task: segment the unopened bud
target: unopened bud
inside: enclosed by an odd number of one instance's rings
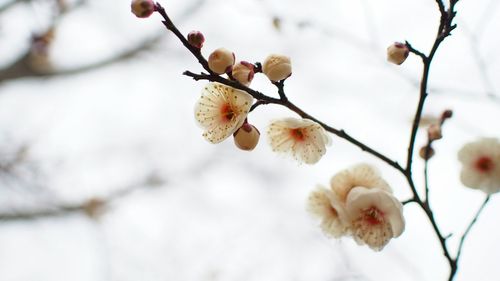
[[[442,113],[441,118],[441,120],[443,120],[451,118],[453,115],[453,111],[451,110],[446,110]]]
[[[246,85],[248,86],[252,80],[254,76],[254,68],[253,64],[250,63],[245,61],[241,61],[233,66],[232,73],[232,77],[236,80],[240,82],[241,84]]]
[[[428,128],[427,133],[428,131],[428,137],[430,141],[432,141],[437,140],[442,138],[442,133],[441,126],[437,124],[431,124]]]
[[[187,36],[188,43],[192,46],[196,48],[201,49],[205,40],[204,35],[199,31],[191,31]]]
[[[257,128],[245,122],[234,134],[233,133],[235,145],[239,148],[243,150],[250,151],[254,149],[258,143],[260,137],[260,133]]]
[[[419,151],[419,155],[422,159],[427,160],[428,160],[434,156],[435,154],[435,152],[433,148],[429,146],[423,146]]]
[[[265,75],[272,81],[276,82],[284,79],[290,76],[292,73],[291,61],[289,57],[283,56],[284,55],[270,54],[265,60],[263,64],[262,70]]]
[[[152,0],[132,0],[131,6],[131,10],[133,14],[140,18],[146,18],[150,16],[155,10],[156,6]]]
[[[404,44],[399,42],[395,42],[387,48],[387,60],[392,63],[399,65],[400,65],[405,61],[409,54],[409,50],[407,46]]]
[[[91,218],[96,219],[101,215],[104,213],[105,205],[106,202],[101,199],[96,198],[92,198],[83,204],[83,210],[87,216]]]
[[[234,53],[224,48],[219,48],[212,52],[209,57],[208,61],[209,67],[212,71],[218,74],[222,74],[227,72],[230,71],[235,62],[235,57]]]

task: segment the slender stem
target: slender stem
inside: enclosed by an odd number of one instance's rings
[[[425,180],[425,199],[421,198],[418,192],[412,176],[412,165],[417,134],[425,103],[428,94],[427,90],[431,64],[436,53],[440,45],[443,41],[457,26],[452,23],[456,14],[454,7],[458,0],[449,0],[450,5],[447,11],[442,0],[435,0],[438,6],[441,15],[440,22],[436,38],[428,55],[425,54],[412,47],[410,43],[405,42],[410,52],[420,57],[423,63],[423,68],[420,83],[419,99],[411,128],[405,169],[398,163],[346,133],[344,130],[335,128],[326,124],[307,113],[289,100],[286,95],[284,89],[284,81],[275,82],[273,83],[278,89],[279,98],[275,98],[254,90],[243,85],[236,81],[226,79],[214,73],[209,69],[207,60],[201,55],[200,50],[190,45],[182,34],[175,26],[170,19],[163,8],[157,3],[157,10],[164,18],[163,24],[177,36],[182,43],[198,60],[208,74],[204,73],[198,74],[188,71],[183,74],[197,80],[206,80],[216,82],[242,90],[253,96],[258,101],[250,108],[253,110],[257,107],[264,104],[275,104],[283,106],[296,113],[303,118],[307,118],[320,124],[325,130],[342,138],[393,167],[405,176],[414,197],[402,202],[403,204],[412,203],[417,203],[424,211],[430,222],[435,233],[438,238],[444,255],[450,266],[450,271],[449,280],[453,279],[457,270],[457,262],[459,255],[456,259],[452,258],[445,242],[449,236],[444,236],[441,232],[438,226],[431,208],[428,201],[429,190],[427,168],[428,164],[426,160],[424,172]],[[467,234],[477,218],[478,213],[462,238],[459,250],[460,251]],[[487,202],[487,199],[479,211],[479,213]],[[425,155],[428,156],[429,150],[428,148]]]
[[[414,156],[414,150],[417,133],[426,99],[428,95],[427,89],[431,64],[436,53],[440,45],[446,37],[450,35],[452,30],[456,28],[456,25],[451,25],[456,13],[454,10],[454,6],[457,0],[450,0],[450,6],[448,12],[443,13],[444,5],[440,0],[436,0],[438,4],[441,13],[440,22],[438,29],[436,38],[428,55],[424,55],[423,53],[415,49],[407,42],[407,45],[411,52],[422,58],[423,67],[418,104],[413,121],[408,148],[406,165],[404,173],[413,194],[413,201],[417,203],[425,212],[432,226],[435,233],[439,240],[443,253],[449,264],[450,270],[449,280],[452,280],[457,270],[457,265],[456,260],[451,257],[450,252],[446,244],[446,239],[439,229],[432,210],[427,200],[428,192],[428,186],[426,182],[426,199],[422,200],[415,186],[412,175],[412,163]],[[427,167],[424,172],[426,175]]]
[[[201,55],[201,51],[199,48],[192,46],[174,24],[170,18],[167,14],[164,8],[158,3],[156,3],[156,11],[165,19],[162,22],[168,30],[169,30],[181,41],[185,48],[189,50],[198,60],[198,61],[202,66],[205,70],[212,74],[213,74],[208,65],[208,61]]]
[[[400,164],[348,134],[344,129],[337,129],[324,123],[306,112],[287,99],[284,94],[283,83],[279,82],[275,84],[278,88],[278,92],[282,93],[280,99],[275,98],[265,95],[262,93],[254,90],[243,85],[236,81],[229,80],[215,74],[206,74],[204,73],[198,74],[185,70],[184,75],[191,77],[195,80],[206,80],[221,83],[245,91],[257,99],[257,103],[253,106],[252,110],[261,104],[277,104],[286,107],[303,118],[309,119],[317,123],[327,131],[338,136],[339,137],[344,139],[358,147],[362,150],[378,158],[402,173],[406,172],[405,171]]]
[[[430,156],[431,147],[431,143],[430,139],[425,147],[425,152],[424,171],[424,181],[425,195],[424,199],[427,204],[431,204],[429,202],[429,185],[428,168]]]
[[[472,220],[469,224],[461,238],[460,241],[457,252],[456,258],[457,264],[459,260],[460,259],[464,243],[470,231],[475,224],[479,216],[489,201],[491,196],[487,195],[484,200],[482,204],[476,213],[473,219]]]

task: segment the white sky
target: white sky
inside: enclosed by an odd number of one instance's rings
[[[118,281],[211,280],[226,281],[446,280],[448,268],[435,236],[421,211],[412,205],[405,206],[406,231],[379,253],[357,246],[351,239],[327,240],[304,208],[308,193],[318,184],[326,185],[335,173],[358,162],[376,164],[401,200],[409,198],[409,189],[403,177],[391,168],[335,136],[332,145],[317,166],[298,165],[290,159],[273,154],[263,134],[259,146],[251,153],[239,151],[230,139],[216,146],[205,142],[193,118],[193,107],[205,82],[195,82],[180,74],[185,70],[198,71],[202,69],[173,36],[167,34],[154,49],[128,61],[80,75],[43,80],[27,79],[0,84],[0,126],[6,147],[30,143],[29,159],[40,171],[36,181],[49,191],[27,192],[25,185],[5,187],[0,193],[1,210],[60,202],[74,202],[105,195],[135,183],[154,172],[166,181],[160,188],[145,188],[114,202],[97,222],[81,215],[24,222],[0,223],[0,281]],[[419,59],[412,56],[400,67],[385,62],[385,48],[394,41],[408,40],[417,48],[427,53],[435,35],[439,15],[434,1],[361,0],[285,1],[208,0],[186,15],[185,11],[194,1],[160,1],[185,34],[193,29],[201,30],[206,38],[203,54],[222,46],[234,51],[238,60],[261,61],[270,53],[282,53],[292,57],[293,75],[286,83],[287,96],[306,111],[402,162],[405,158],[412,116],[418,99]],[[436,114],[451,107],[455,115],[444,127],[444,139],[436,143],[437,156],[430,162],[431,202],[443,233],[457,233],[448,241],[452,249],[484,197],[481,193],[461,186],[456,152],[464,143],[482,136],[500,137],[500,100],[487,98],[489,91],[499,96],[499,6],[495,0],[461,1],[457,6],[459,28],[443,44],[433,64],[426,114]],[[56,65],[69,67],[103,59],[163,30],[158,14],[141,21],[130,14],[128,0],[96,1],[61,22],[52,51]],[[498,216],[500,199],[494,196],[465,244],[457,280],[497,281],[500,255]],[[43,5],[22,6],[0,16],[0,65],[5,65],[26,47],[30,31],[46,24]],[[263,133],[270,119],[295,115],[276,106],[262,106],[248,117]],[[275,89],[261,76],[257,76],[251,87],[276,96]],[[415,159],[415,180],[422,186],[422,161]],[[280,32],[272,28],[273,15],[283,19]],[[417,140],[417,150],[424,141],[422,133]],[[478,65],[485,64],[483,76]]]

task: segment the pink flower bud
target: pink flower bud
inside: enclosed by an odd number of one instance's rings
[[[236,80],[240,82],[242,84],[248,86],[252,80],[254,76],[254,68],[253,64],[250,63],[245,61],[241,61],[233,66],[232,73],[232,77]]]
[[[435,154],[435,152],[433,148],[432,147],[424,146],[419,150],[419,155],[422,159],[427,160],[428,160],[434,156]]]
[[[150,16],[155,10],[156,6],[152,0],[132,0],[131,6],[131,10],[133,14],[140,18],[146,18]]]
[[[430,141],[432,141],[437,140],[442,138],[442,133],[441,126],[437,124],[431,124],[428,129],[428,136]]]
[[[231,69],[235,62],[235,58],[234,53],[224,48],[219,48],[210,54],[208,61],[209,67],[212,71],[218,74],[222,74],[232,70]]]
[[[187,36],[188,43],[192,46],[196,48],[201,49],[205,40],[204,35],[199,31],[191,31]]]
[[[453,115],[453,111],[451,110],[446,110],[442,113],[441,118],[443,120],[448,119],[452,117]]]
[[[387,60],[392,63],[399,65],[403,63],[409,55],[409,51],[408,47],[404,44],[399,42],[395,42],[394,44],[390,45],[387,49]]]
[[[257,128],[254,127],[256,126],[250,125],[251,124],[245,122],[234,134],[234,139],[235,145],[239,148],[243,150],[250,151],[254,149],[258,143],[260,137],[260,133]]]
[[[265,75],[272,81],[279,81],[287,78],[292,74],[292,70],[290,58],[282,55],[272,54],[265,59],[263,65],[262,70]]]

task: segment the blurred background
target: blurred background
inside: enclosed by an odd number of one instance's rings
[[[238,280],[243,281],[446,280],[449,268],[429,223],[416,205],[405,205],[406,231],[378,254],[348,238],[330,241],[321,232],[316,221],[305,212],[305,199],[317,184],[327,185],[335,172],[362,161],[376,165],[402,201],[411,196],[405,179],[393,169],[341,139],[333,137],[333,143],[321,161],[314,166],[300,165],[289,158],[273,154],[263,134],[257,148],[251,152],[239,151],[230,139],[213,146],[203,139],[193,117],[193,108],[204,84],[181,75],[184,70],[202,71],[196,61],[162,25],[158,14],[144,20],[130,14],[130,0],[0,0],[0,281],[77,281]],[[426,54],[434,41],[440,16],[435,1],[359,0],[286,0],[171,0],[160,2],[183,33],[198,29],[205,35],[204,56],[222,46],[235,52],[237,60],[262,61],[269,53],[281,53],[292,57],[293,75],[285,84],[288,97],[308,112],[336,128],[340,128],[392,158],[403,163],[417,99],[421,67],[420,59],[412,55],[401,67],[386,63],[385,48],[395,41],[407,41]],[[500,59],[499,52],[500,6],[497,0],[459,1],[458,3],[457,30],[443,43],[432,66],[425,120],[431,121],[445,109],[452,109],[455,115],[444,127],[444,138],[435,144],[436,156],[430,161],[431,203],[443,233],[452,235],[448,242],[453,250],[484,197],[483,193],[463,187],[458,178],[460,167],[455,155],[463,144],[483,136],[500,137]],[[456,280],[498,280],[500,253],[498,216],[500,199],[494,195],[466,242]],[[295,116],[282,108],[270,105],[257,108],[248,119],[264,133],[270,119]],[[276,89],[261,75],[257,75],[251,87],[277,97]],[[417,183],[423,187],[422,160],[416,158],[414,172]],[[417,138],[417,150],[425,143],[425,130]]]

